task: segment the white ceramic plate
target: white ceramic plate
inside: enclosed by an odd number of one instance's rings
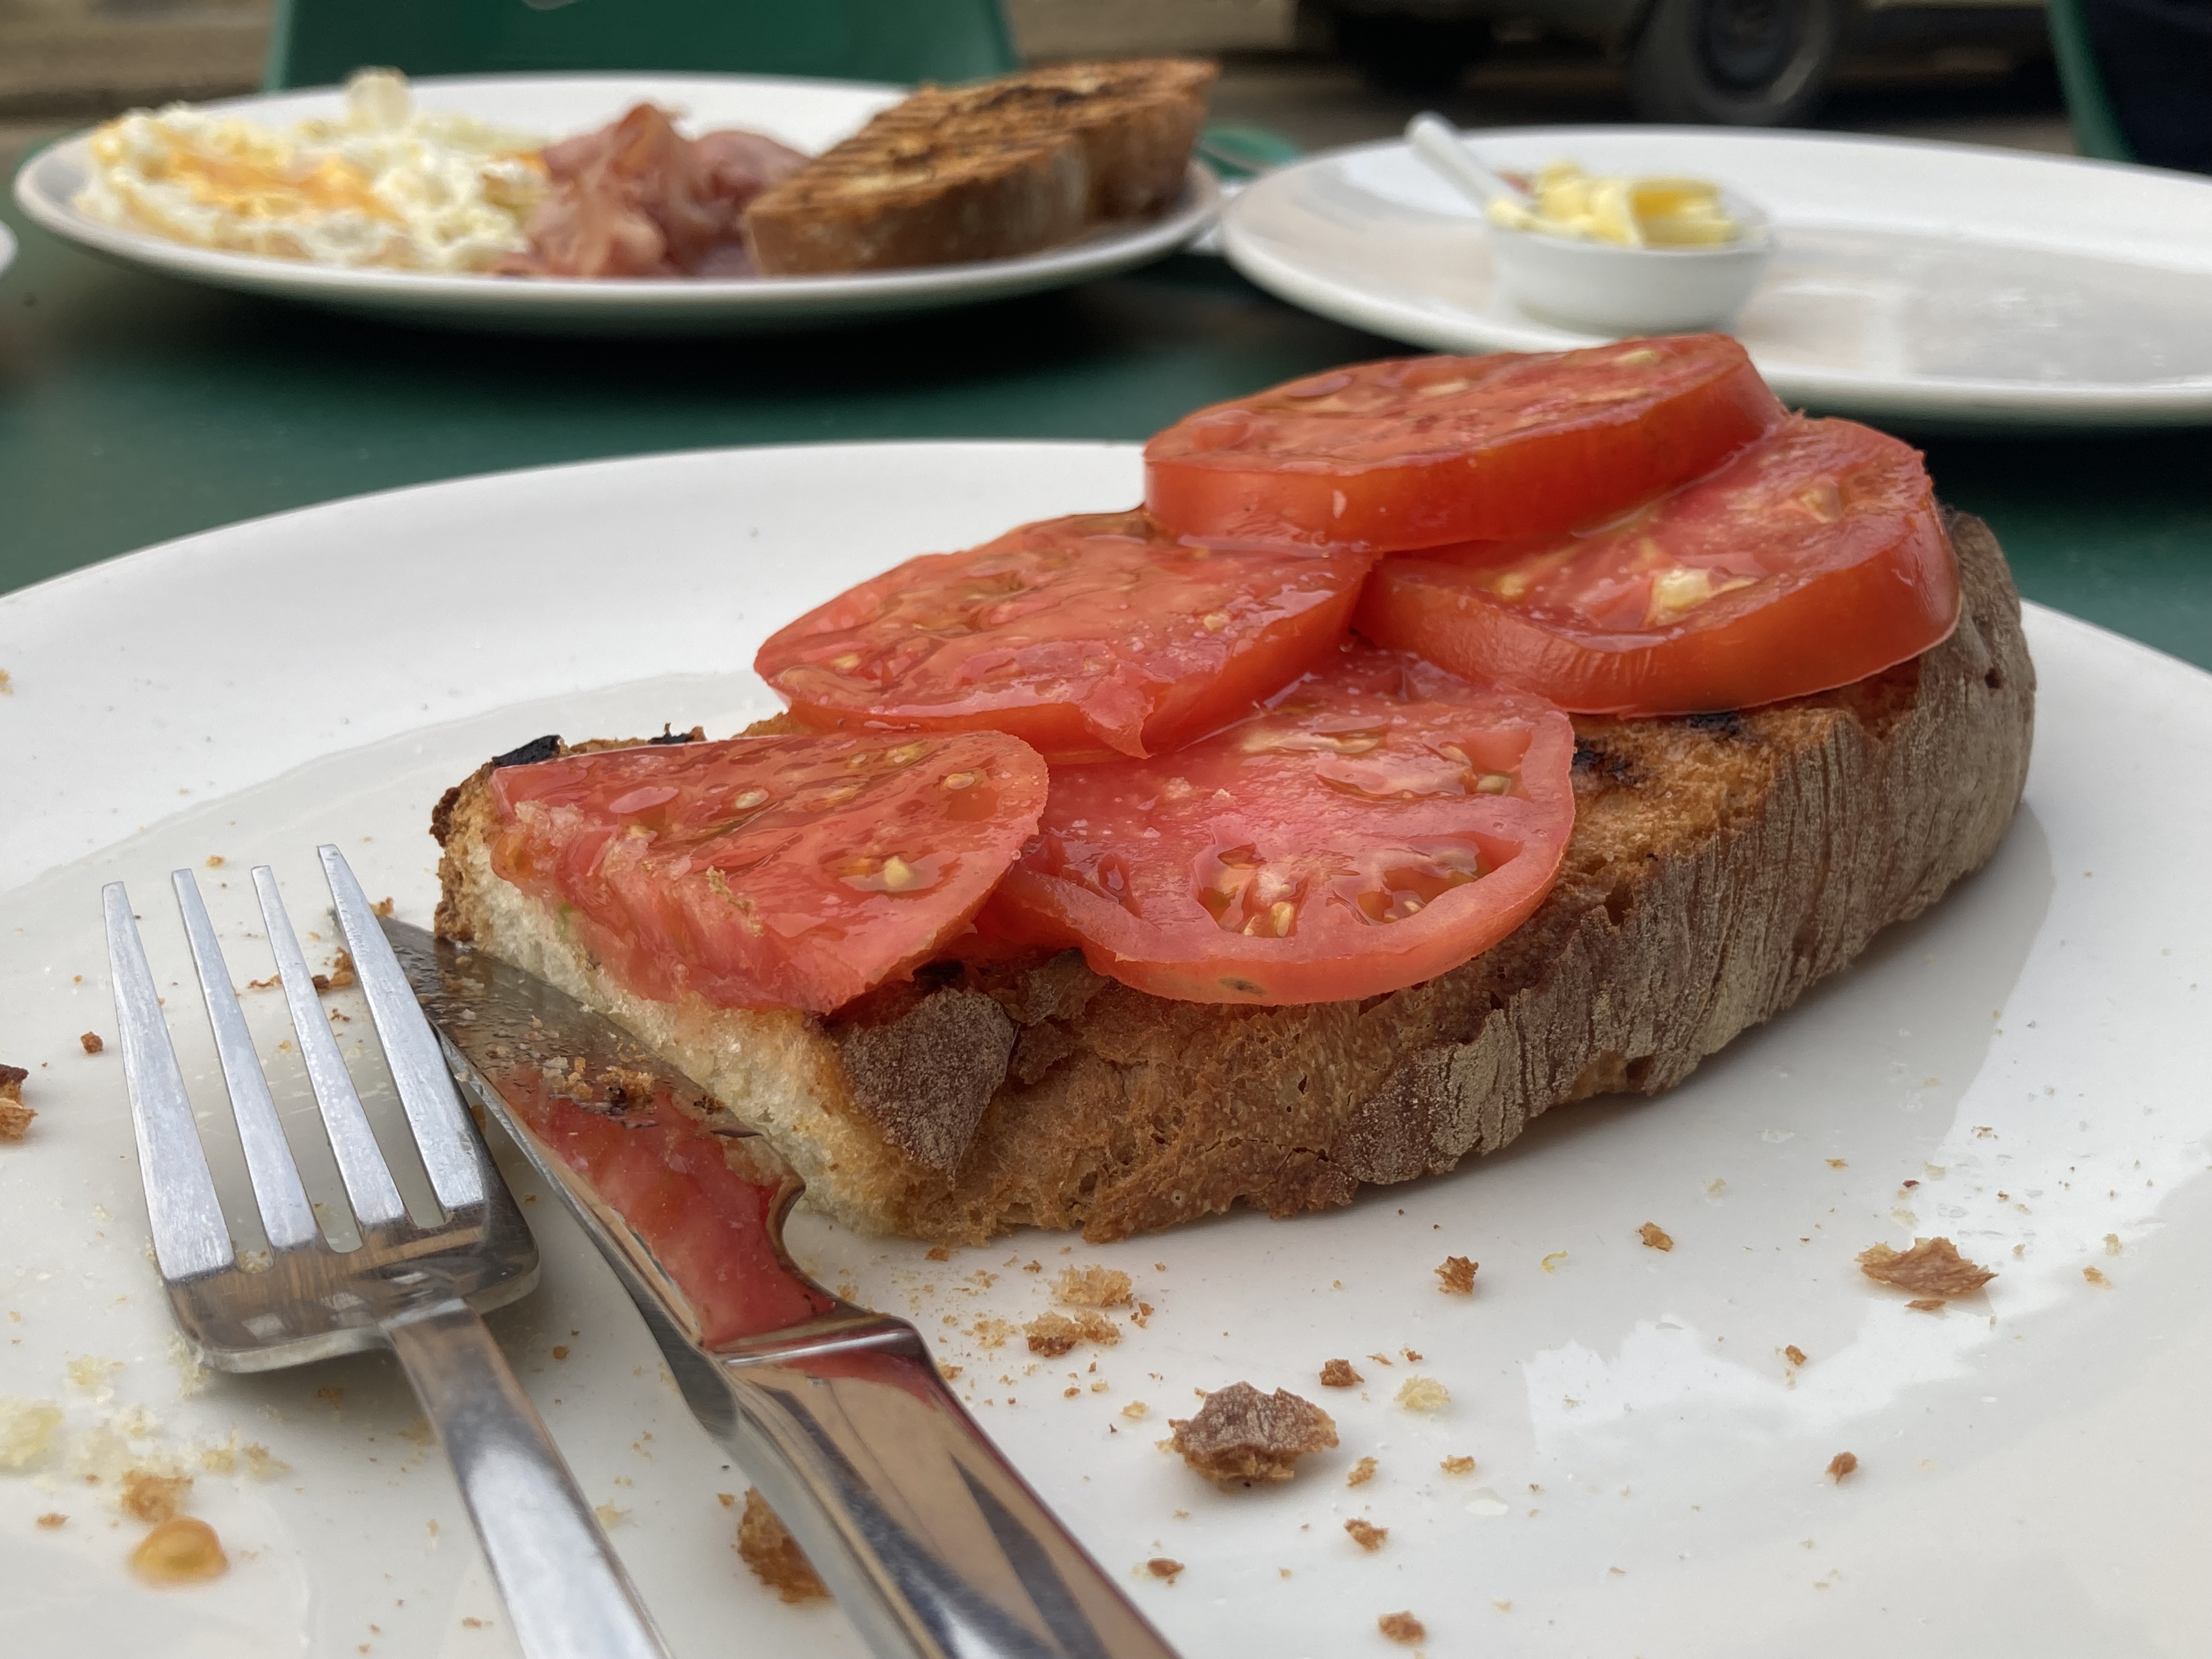
[[[1828,412],[1978,424],[2124,425],[2196,422],[2212,416],[2212,180],[2175,173],[1952,144],[1800,134],[1620,126],[1485,131],[1469,137],[1492,166],[1530,169],[1565,155],[1601,172],[1692,174],[1720,180],[1765,208],[1775,222],[1778,252],[1734,329],[1779,396]],[[1400,143],[1323,154],[1256,180],[1224,216],[1227,257],[1256,283],[1317,313],[1435,350],[1558,349],[1593,341],[1528,318],[1492,287],[1488,246],[1474,209]]]
[[[523,279],[333,267],[202,249],[88,217],[70,205],[88,174],[88,135],[81,132],[32,157],[16,174],[15,197],[27,216],[57,234],[125,261],[220,287],[350,310],[484,329],[576,333],[732,332],[927,310],[1052,289],[1129,269],[1170,252],[1208,226],[1218,196],[1211,172],[1194,164],[1183,194],[1164,217],[1141,224],[1109,228],[1074,245],[1021,258],[888,272],[805,278],[631,280]],[[556,138],[600,127],[640,100],[678,112],[688,132],[743,125],[813,154],[845,137],[903,94],[896,87],[792,78],[662,75],[431,77],[412,82],[418,107],[469,112],[505,127]],[[329,88],[207,104],[276,125],[338,112],[341,95]]]
[[[16,240],[11,230],[3,223],[0,223],[0,274],[3,274],[12,264],[15,255],[17,246]]]
[[[1250,1213],[1106,1248],[1032,1233],[933,1264],[918,1243],[855,1238],[801,1214],[794,1246],[823,1278],[918,1321],[1015,1461],[1187,1654],[1385,1655],[1376,1616],[1412,1609],[1434,1655],[2186,1655],[2210,1650],[2212,1425],[2202,1406],[2212,1352],[2212,1107],[2202,1059],[2212,981],[2212,891],[2197,877],[2211,801],[2212,676],[2039,610],[2028,621],[2044,690],[2029,801],[1992,866],[1667,1097],[1564,1109],[1496,1158],[1288,1223]],[[216,1145],[228,1134],[165,875],[198,872],[241,980],[269,972],[243,875],[271,860],[312,926],[314,844],[339,841],[370,890],[421,922],[435,893],[425,818],[438,792],[488,754],[541,732],[632,733],[697,720],[719,735],[770,705],[744,665],[764,631],[866,572],[1045,514],[1123,506],[1139,483],[1133,447],[965,444],[725,451],[506,475],[344,501],[191,538],[0,599],[0,1057],[31,1067],[32,1135],[0,1152],[0,1391],[61,1401],[69,1438],[43,1467],[0,1476],[0,1593],[11,1658],[500,1654],[507,1638],[449,1480],[390,1364],[362,1357],[291,1374],[183,1381],[146,1242],[119,1064],[76,1038],[113,1030],[97,914],[102,881],[129,882]],[[680,1655],[856,1654],[833,1610],[781,1607],[744,1575],[718,1496],[746,1484],[684,1413],[635,1315],[556,1206],[534,1202],[544,1284],[494,1322],[592,1498],[628,1512],[611,1533]],[[203,1471],[191,1499],[234,1552],[229,1577],[198,1590],[143,1589],[122,1565],[139,1531],[72,1471],[73,1447],[134,1405],[159,1423],[144,1444],[186,1453],[236,1433],[290,1466],[271,1480]],[[1224,1495],[1153,1446],[1201,1389],[1241,1378],[1323,1400],[1343,1441],[1283,1488]],[[1046,1364],[978,1343],[975,1320],[1037,1312],[1060,1265],[1125,1267],[1158,1312],[1114,1348]],[[1854,1267],[1867,1244],[1941,1232],[2001,1272],[1986,1300],[1918,1314]],[[309,1109],[267,995],[247,999],[288,1114]],[[1422,1417],[1392,1403],[1409,1373],[1444,1382],[1450,1408]],[[1440,1295],[1431,1270],[1449,1253],[1481,1262],[1473,1298]],[[1324,1392],[1316,1370],[1349,1357],[1366,1387]],[[1390,1528],[1371,1556],[1341,1530],[1356,1516]],[[1172,1585],[1140,1573],[1158,1555],[1187,1564]],[[1821,1473],[1844,1449],[1861,1468],[1839,1487]]]

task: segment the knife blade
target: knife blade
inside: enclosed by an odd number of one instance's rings
[[[804,1185],[769,1144],[627,1031],[532,975],[389,917],[381,923],[460,1083],[499,1122],[580,1221],[636,1304],[696,1419],[750,1475],[879,1659],[1173,1659],[1172,1650],[1020,1477],[951,1394],[910,1322],[845,1303],[805,1277],[784,1249],[781,1224]]]

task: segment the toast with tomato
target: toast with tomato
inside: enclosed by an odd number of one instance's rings
[[[1181,190],[1216,70],[1210,64],[1177,58],[1051,66],[963,87],[925,87],[755,199],[744,216],[746,240],[757,268],[765,275],[820,275],[1019,256],[1069,241],[1103,222],[1145,216],[1162,210]]]
[[[1863,426],[1789,416],[1731,340],[1707,335],[1522,357],[1403,359],[1314,376],[1191,416],[1147,445],[1147,510],[1031,524],[967,552],[921,556],[852,588],[771,635],[754,664],[790,711],[735,738],[529,745],[493,761],[441,801],[441,931],[532,970],[629,1027],[777,1145],[821,1203],[853,1225],[961,1242],[1032,1224],[1114,1238],[1248,1203],[1288,1214],[1498,1148],[1550,1107],[1601,1091],[1664,1090],[1988,858],[2021,796],[2032,728],[2033,680],[2005,561],[1984,525],[1941,513],[1917,453]]]
[[[810,1199],[854,1227],[970,1243],[1023,1224],[1076,1229],[1107,1240],[1249,1204],[1280,1215],[1346,1202],[1362,1183],[1403,1181],[1501,1147],[1550,1108],[1603,1092],[1656,1093],[1853,958],[1881,928],[1921,912],[1995,851],[2022,790],[2032,732],[2033,679],[2012,582],[1996,540],[1978,520],[1950,516],[1962,600],[1956,630],[1930,651],[1839,689],[1740,711],[1661,719],[1577,716],[1571,769],[1576,816],[1555,882],[1526,919],[1474,959],[1387,994],[1262,1007],[1194,1002],[1146,993],[1097,972],[1077,950],[933,951],[910,980],[888,982],[827,1012],[717,1006],[696,993],[669,1000],[628,988],[550,903],[494,872],[501,823],[489,763],[446,796],[433,824],[443,850],[438,929],[535,972],[626,1024],[774,1142],[807,1180]]]

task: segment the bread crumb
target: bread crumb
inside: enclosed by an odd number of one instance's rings
[[[1912,1299],[1906,1305],[1908,1310],[1925,1312],[1942,1310],[1948,1304],[1943,1297],[1924,1297]]]
[[[1032,1260],[1024,1264],[1021,1270],[1025,1273],[1042,1273],[1043,1266],[1040,1261]]]
[[[758,1580],[786,1602],[793,1604],[829,1598],[826,1588],[790,1534],[756,1488],[747,1487],[734,1548]]]
[[[27,1068],[0,1064],[0,1140],[21,1141],[37,1115],[35,1110],[21,1104],[21,1088],[28,1075]]]
[[[357,975],[349,952],[342,948],[335,952],[332,963],[327,974],[312,974],[312,982],[318,994],[351,988],[357,983]]]
[[[1054,1357],[1066,1353],[1084,1341],[1108,1346],[1117,1345],[1121,1335],[1118,1325],[1100,1313],[1085,1310],[1073,1316],[1048,1310],[1023,1326],[1030,1352],[1046,1357]]]
[[[70,1382],[80,1389],[93,1390],[102,1387],[112,1375],[123,1369],[123,1362],[95,1355],[80,1355],[67,1360],[65,1371]]]
[[[1808,1357],[1802,1349],[1793,1344],[1785,1347],[1783,1352],[1785,1358],[1792,1366],[1802,1366],[1808,1363]]]
[[[1447,1475],[1460,1476],[1474,1474],[1477,1463],[1471,1455],[1452,1455],[1441,1459],[1439,1468]]]
[[[994,1316],[987,1316],[979,1319],[969,1332],[987,1351],[1000,1348],[1016,1333],[1016,1328],[1010,1322]]]
[[[370,905],[372,915],[378,917],[389,917],[394,914],[394,902],[392,896],[387,896]]]
[[[2093,1265],[2083,1267],[2082,1273],[2084,1279],[2093,1285],[2109,1288],[2112,1281],[2098,1268]]]
[[[67,1515],[58,1512],[47,1512],[36,1516],[35,1524],[42,1529],[52,1530],[58,1529],[66,1525],[68,1518]]]
[[[1424,1624],[1408,1610],[1379,1616],[1376,1626],[1381,1634],[1395,1643],[1410,1646],[1425,1640],[1426,1633]]]
[[[1168,1558],[1161,1557],[1152,1559],[1146,1563],[1146,1571],[1155,1578],[1171,1583],[1184,1569],[1184,1564]]]
[[[1996,1274],[1961,1256],[1948,1237],[1917,1238],[1910,1249],[1901,1252],[1880,1243],[1858,1255],[1857,1260],[1865,1276],[1921,1296],[1947,1298],[1964,1296],[1979,1289]]]
[[[926,1259],[933,1261],[945,1262],[951,1261],[951,1254],[948,1249],[942,1245],[936,1245],[930,1248],[926,1253]]]
[[[1569,1253],[1564,1249],[1546,1255],[1542,1257],[1540,1264],[1543,1271],[1548,1273],[1555,1273],[1559,1265],[1568,1260]]]
[[[1366,1357],[1385,1366],[1390,1366],[1394,1364],[1394,1361],[1387,1355],[1378,1352],[1370,1353]]]
[[[1133,1297],[1129,1276],[1123,1271],[1095,1266],[1079,1268],[1072,1266],[1061,1270],[1054,1290],[1054,1300],[1065,1305],[1094,1310],[1131,1305]]]
[[[229,1565],[215,1530],[204,1522],[190,1516],[174,1516],[156,1525],[132,1552],[129,1562],[141,1579],[157,1585],[173,1585],[210,1581],[222,1575]]]
[[[2115,1233],[2108,1233],[2103,1237],[2106,1251],[2108,1255],[2117,1256],[2122,1254],[2124,1247],[2118,1236]]]
[[[1409,1364],[1420,1364],[1424,1357],[1420,1352],[1408,1348],[1401,1348],[1401,1354]]]
[[[1853,1452],[1843,1451],[1837,1454],[1827,1465],[1825,1472],[1838,1484],[1859,1468],[1859,1461]]]
[[[737,1501],[735,1494],[726,1492],[717,1492],[716,1497],[719,1504],[726,1509],[735,1508]]]
[[[1149,1407],[1146,1401],[1133,1400],[1121,1409],[1121,1416],[1130,1420],[1140,1420],[1149,1413]]]
[[[56,1402],[0,1395],[0,1468],[24,1469],[50,1449],[54,1433],[63,1422],[64,1412]]]
[[[1354,1487],[1365,1484],[1373,1479],[1377,1468],[1376,1459],[1371,1456],[1362,1456],[1348,1474],[1346,1483],[1348,1487]]]
[[[1445,1294],[1471,1295],[1479,1264],[1465,1256],[1449,1255],[1433,1270],[1441,1283],[1439,1287]]]
[[[1373,1553],[1380,1549],[1389,1535],[1389,1528],[1376,1526],[1361,1518],[1354,1517],[1344,1522],[1345,1530],[1364,1552]]]
[[[1319,1378],[1322,1386],[1332,1388],[1348,1388],[1357,1386],[1364,1380],[1348,1361],[1341,1358],[1332,1358],[1325,1363],[1320,1372]]]
[[[88,1055],[96,1055],[103,1052],[105,1046],[104,1040],[98,1033],[88,1030],[81,1034],[79,1041],[84,1053]]]
[[[1271,1395],[1263,1395],[1247,1382],[1238,1382],[1208,1395],[1203,1407],[1190,1419],[1170,1419],[1173,1447],[1193,1471],[1221,1485],[1283,1482],[1291,1478],[1297,1458],[1338,1444],[1336,1426],[1328,1414],[1305,1400],[1279,1389]]]
[[[1670,1252],[1674,1247],[1674,1240],[1655,1223],[1646,1222],[1638,1228],[1639,1235],[1644,1246],[1663,1252]]]
[[[595,1505],[593,1512],[604,1528],[611,1530],[625,1522],[631,1512],[629,1509],[619,1508],[608,1502]]]
[[[1395,1394],[1396,1403],[1409,1410],[1424,1413],[1435,1413],[1442,1410],[1450,1403],[1450,1396],[1446,1387],[1434,1379],[1416,1376],[1408,1377]]]
[[[141,1466],[126,1470],[122,1476],[119,1504],[125,1513],[139,1521],[156,1524],[168,1521],[179,1514],[183,1499],[193,1484],[191,1476],[180,1474],[168,1474]]]
[[[1832,1158],[1826,1160],[1827,1165],[1832,1169],[1843,1169],[1848,1167],[1846,1159]]]

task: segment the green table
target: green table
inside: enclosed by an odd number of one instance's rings
[[[1194,406],[1340,362],[1403,349],[1277,302],[1214,260],[1189,256],[1073,290],[962,312],[778,339],[576,342],[422,332],[221,294],[105,264],[24,224],[10,206],[4,211],[23,244],[17,264],[0,280],[0,592],[155,542],[234,520],[361,492],[501,469],[673,449],[775,442],[951,437],[1139,439]],[[2212,430],[2086,438],[1930,440],[1929,464],[1944,496],[1992,521],[2029,596],[2212,668]]]

